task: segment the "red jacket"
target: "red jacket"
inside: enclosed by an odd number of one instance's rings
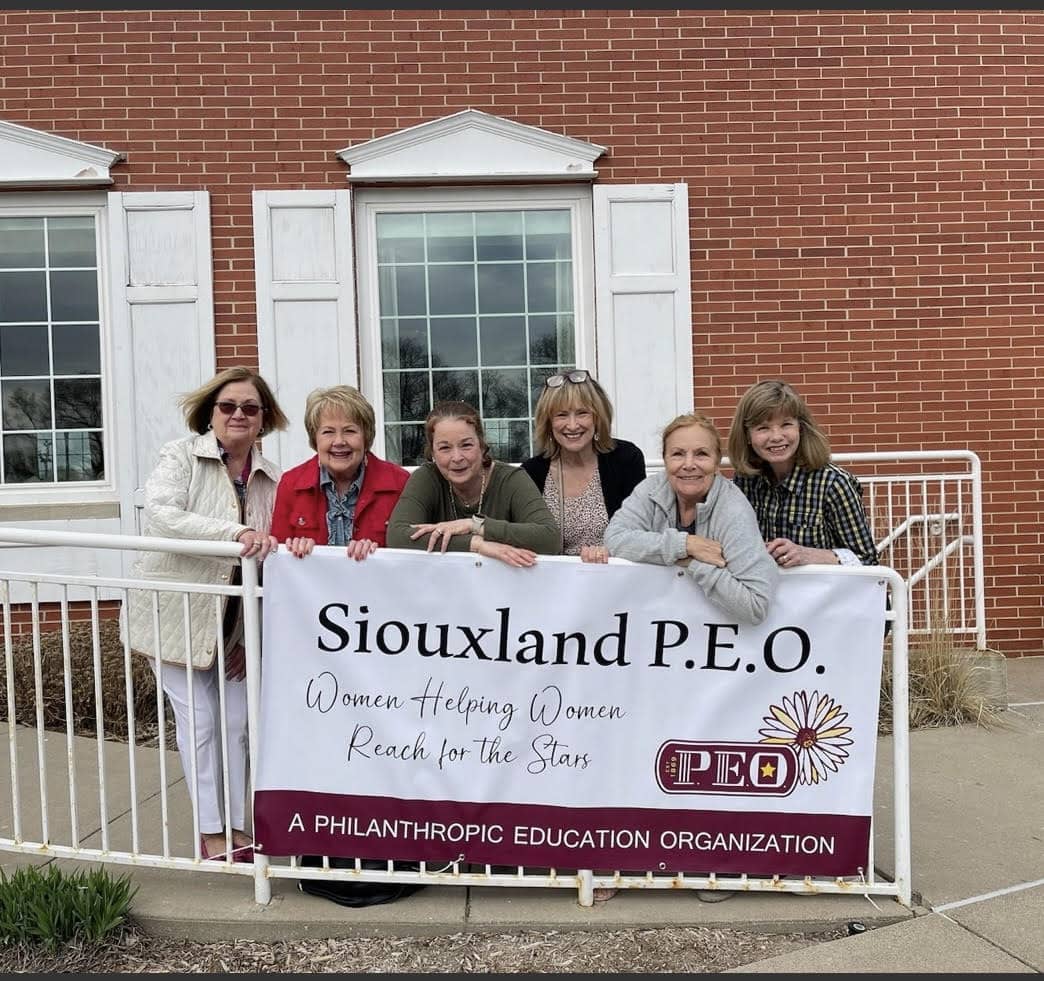
[[[291,537],[309,537],[322,546],[328,543],[327,498],[319,484],[319,464],[317,455],[304,463],[285,472],[278,483],[270,533],[282,542]],[[409,476],[409,472],[400,466],[378,458],[371,452],[367,452],[365,475],[355,510],[352,536],[353,540],[370,539],[382,547],[386,545],[386,528],[392,511]]]

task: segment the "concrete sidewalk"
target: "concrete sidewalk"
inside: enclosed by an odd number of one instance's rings
[[[911,734],[912,864],[917,916],[905,921],[734,969],[731,973],[907,972],[958,973],[1044,973],[1044,772],[1044,656],[1007,661],[1009,707],[1003,728],[988,732],[974,727],[917,731]],[[875,796],[877,809],[890,806],[887,757]]]
[[[351,910],[300,892],[293,880],[274,879],[270,906],[255,904],[250,880],[228,870],[205,875],[132,867],[138,890],[133,914],[149,933],[202,940],[259,939],[373,935],[428,935],[475,931],[609,929],[668,926],[741,928],[767,933],[829,929],[859,920],[869,932],[744,966],[737,972],[841,972],[880,971],[1041,972],[1044,968],[1044,792],[1044,656],[1008,661],[1008,709],[1003,728],[988,731],[974,727],[915,731],[911,736],[912,849],[914,909],[906,909],[890,898],[841,895],[740,894],[722,904],[703,904],[688,892],[624,890],[610,902],[587,909],[578,906],[575,888],[556,889],[432,886],[394,904]],[[157,848],[160,841],[158,754],[141,753],[153,761],[139,776],[135,795],[128,786],[109,785],[110,800],[140,800],[141,849]],[[878,747],[878,785],[875,797],[875,856],[881,874],[891,878],[891,739],[883,736]],[[103,823],[95,802],[85,802],[78,817],[85,845],[99,847],[101,837],[83,832],[107,822],[113,848],[129,839],[129,815],[109,815]],[[46,735],[46,753],[57,761],[49,768],[48,795],[53,804],[65,795],[65,739],[59,734]],[[183,786],[172,793],[171,851],[190,855],[190,835],[177,802]],[[97,755],[77,754],[84,789],[97,782]],[[177,753],[167,753],[167,783],[182,781]],[[5,868],[35,859],[0,852]],[[27,828],[38,828],[27,811],[35,805],[28,797],[22,801]],[[69,841],[68,828],[53,828],[51,840]],[[0,835],[11,836],[10,817],[0,818]],[[107,744],[104,753],[118,754],[119,748]],[[114,781],[126,780],[113,765]]]

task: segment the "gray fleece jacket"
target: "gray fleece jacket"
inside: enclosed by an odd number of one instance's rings
[[[755,513],[743,493],[730,481],[717,474],[705,501],[696,505],[695,534],[720,542],[726,563],[725,569],[692,559],[685,570],[711,602],[739,620],[755,624],[764,619],[779,581],[779,572],[763,541]],[[687,533],[677,529],[676,497],[665,473],[661,472],[648,477],[638,485],[611,519],[604,536],[611,556],[667,566],[687,558],[686,545]]]

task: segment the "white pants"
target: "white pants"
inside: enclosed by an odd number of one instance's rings
[[[170,701],[176,721],[176,739],[190,796],[196,801],[200,833],[206,834],[221,833],[225,827],[223,802],[222,759],[218,668],[216,659],[211,669],[192,671],[195,747],[190,742],[190,723],[188,693],[188,671],[183,665],[164,663],[162,667],[162,687]],[[247,682],[225,680],[225,693],[230,819],[232,828],[244,830],[248,741],[247,716]],[[192,786],[193,748],[195,752],[195,766],[198,799]],[[157,672],[156,662],[150,658],[153,673]]]

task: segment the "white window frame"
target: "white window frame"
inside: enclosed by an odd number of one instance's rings
[[[476,211],[539,209],[569,209],[573,247],[573,293],[575,300],[576,366],[595,369],[596,360],[595,339],[594,233],[592,193],[589,185],[555,186],[539,185],[491,187],[459,186],[436,188],[357,188],[354,193],[354,220],[357,263],[359,362],[361,388],[373,404],[376,418],[376,434],[373,450],[379,458],[385,456],[385,425],[379,313],[378,271],[376,257],[376,223],[378,214],[391,212]]]
[[[100,366],[102,375],[102,439],[106,479],[101,481],[74,481],[62,483],[38,483],[0,484],[0,506],[113,503],[118,502],[116,428],[114,380],[114,347],[109,286],[111,264],[108,246],[109,237],[107,199],[105,192],[6,192],[0,195],[0,217],[61,217],[91,215],[95,220],[98,278]]]

